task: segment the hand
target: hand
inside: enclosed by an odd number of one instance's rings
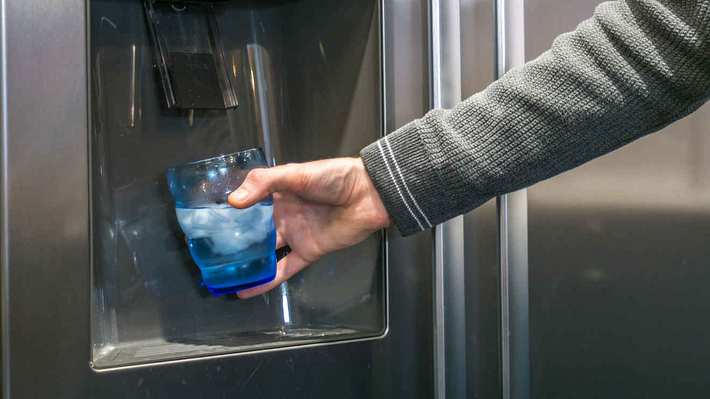
[[[229,204],[240,209],[251,206],[273,193],[274,203],[274,220],[277,232],[277,249],[289,244],[291,252],[278,262],[276,277],[272,282],[245,290],[238,293],[240,298],[248,298],[267,292],[328,253],[357,244],[375,232],[390,225],[390,219],[380,197],[368,175],[361,160],[357,158],[340,158],[299,164],[289,164],[266,169],[255,169],[250,172],[241,186],[229,196]]]

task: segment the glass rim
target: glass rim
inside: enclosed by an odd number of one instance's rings
[[[257,152],[264,158],[265,166],[268,166],[268,162],[261,147],[254,147],[251,148],[231,153],[217,155],[209,158],[188,162],[166,168],[166,172],[174,172],[181,169],[188,168],[192,168],[198,166],[208,166],[219,161],[225,161],[229,163],[234,163],[236,158],[244,154]]]

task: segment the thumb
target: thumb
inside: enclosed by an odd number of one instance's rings
[[[237,208],[245,208],[253,205],[262,200],[272,193],[279,191],[297,191],[301,179],[301,174],[295,165],[284,165],[271,168],[254,169],[250,171],[242,184],[233,192],[229,195],[228,200],[229,204]]]

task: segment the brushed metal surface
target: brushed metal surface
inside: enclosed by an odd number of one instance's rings
[[[466,341],[467,398],[486,398],[501,397],[500,358],[499,344],[500,340],[499,325],[499,273],[497,249],[497,218],[496,200],[492,200],[464,216],[464,247],[466,300]],[[461,69],[462,97],[469,97],[484,88],[494,80],[495,54],[495,29],[494,0],[462,0],[461,5]]]
[[[534,398],[560,398],[639,397],[647,398],[704,397],[710,393],[707,365],[710,361],[709,322],[706,316],[710,311],[710,248],[710,106],[706,105],[693,114],[656,133],[567,173],[534,186],[529,191],[532,384]],[[531,59],[547,49],[556,35],[572,29],[582,20],[590,16],[598,1],[577,0],[564,2],[548,0],[526,0],[526,58]]]
[[[8,290],[5,294],[8,324],[3,326],[8,334],[8,369],[2,369],[6,380],[5,395],[14,398],[49,397],[82,397],[88,373],[79,371],[88,365],[88,289],[89,280],[88,257],[88,187],[86,36],[85,2],[78,0],[64,1],[59,8],[53,0],[38,1],[4,1],[4,24],[3,57],[6,83],[4,95],[3,136],[5,147],[3,196],[5,203],[3,239],[6,243],[4,257]]]
[[[7,70],[3,139],[5,144],[3,200],[8,209],[3,215],[7,284],[7,309],[9,352],[2,355],[9,360],[9,370],[2,369],[10,384],[2,386],[8,397],[103,398],[169,398],[254,396],[259,397],[431,397],[433,393],[431,314],[431,234],[404,239],[393,233],[389,245],[390,271],[391,307],[390,333],[384,340],[199,361],[96,374],[90,368],[89,308],[90,304],[89,246],[88,93],[87,19],[84,1],[65,1],[60,8],[55,1],[5,1],[5,59]],[[426,4],[417,2],[384,1],[384,36],[386,105],[385,130],[390,131],[427,111]],[[317,118],[301,121],[300,128],[305,134],[280,144],[293,149],[292,156],[302,159],[353,152],[364,140],[356,122],[345,114],[346,126],[340,141],[321,144],[324,132],[337,130],[338,122],[319,127]],[[301,24],[324,36],[344,33],[313,24],[314,2],[304,2]],[[367,85],[368,81],[336,79],[341,70],[319,70],[324,84]],[[128,119],[129,107],[120,108],[123,121],[138,128],[148,123],[136,102],[135,122]],[[379,24],[373,23],[367,33],[373,54],[378,53]],[[184,124],[210,123],[207,117],[197,114],[185,116]],[[315,39],[308,51],[321,52]],[[132,35],[124,26],[118,27],[120,35]],[[353,100],[355,104],[373,99],[362,97]],[[301,139],[305,145],[291,145]]]
[[[434,298],[434,341],[435,398],[462,398],[466,396],[465,300],[464,255],[464,227],[463,216],[459,216],[434,227],[434,282],[433,286]],[[451,108],[461,100],[461,50],[460,5],[458,0],[431,0],[430,5],[430,35],[432,108]]]
[[[500,284],[501,361],[502,399],[525,399],[530,397],[529,323],[528,260],[528,246],[527,193],[524,189],[498,197],[499,237]],[[497,76],[501,76],[510,69],[523,64],[525,56],[525,22],[524,18],[525,2],[521,0],[496,0],[496,14]]]
[[[7,203],[6,196],[7,190],[6,186],[7,176],[7,151],[6,116],[7,112],[6,77],[7,70],[6,65],[6,41],[5,2],[0,2],[0,49],[0,87],[1,91],[0,102],[0,117],[2,121],[0,135],[0,221],[1,227],[0,236],[0,364],[1,385],[0,392],[1,397],[9,397],[10,389],[10,362],[9,301],[9,271],[7,234],[8,230],[7,217]]]
[[[375,397],[408,397],[428,399],[434,396],[433,346],[432,289],[433,279],[431,261],[433,257],[432,247],[433,235],[427,232],[404,238],[394,231],[389,235],[390,293],[390,333],[387,338],[391,343],[381,347],[377,361],[373,366],[373,375],[380,375],[376,380],[378,390]],[[390,132],[425,113],[430,107],[429,85],[430,74],[427,48],[428,34],[428,1],[410,1],[395,0],[384,2],[385,40],[385,131]]]

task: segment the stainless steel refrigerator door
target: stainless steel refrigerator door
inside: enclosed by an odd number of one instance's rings
[[[90,302],[91,294],[89,217],[90,213],[89,105],[90,101],[87,4],[83,1],[11,0],[2,3],[2,283],[3,397],[105,398],[230,397],[241,395],[264,397],[431,397],[433,393],[431,293],[431,235],[426,233],[404,240],[391,233],[388,245],[389,271],[389,334],[380,340],[232,356],[205,358],[196,361],[128,368],[100,374],[91,369]],[[422,114],[428,106],[427,23],[425,3],[386,1],[375,5],[378,18],[371,33],[381,45],[384,58],[384,129],[389,131]],[[138,123],[131,112],[126,113],[127,124]]]
[[[706,105],[693,114],[653,134],[570,172],[534,186],[529,190],[530,310],[532,396],[536,398],[630,398],[707,397],[710,391],[707,366],[710,361],[710,342],[708,338],[710,303],[710,180],[710,105]],[[527,59],[532,59],[548,48],[555,36],[573,29],[582,20],[590,17],[598,1],[526,0],[526,39]]]

